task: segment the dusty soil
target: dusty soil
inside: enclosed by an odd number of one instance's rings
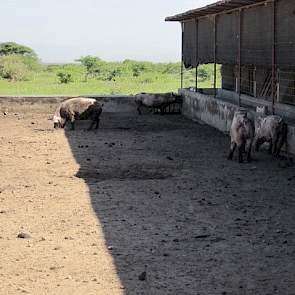
[[[0,294],[205,294],[280,294],[287,295],[295,293],[295,169],[290,160],[275,160],[264,152],[254,155],[255,160],[250,164],[240,164],[226,160],[229,138],[210,127],[191,122],[177,115],[166,116],[152,115],[137,116],[119,113],[106,113],[102,115],[101,129],[96,132],[84,132],[86,122],[79,124],[77,130],[53,130],[49,112],[41,109],[20,108],[13,110],[12,106],[7,116],[0,114]],[[29,234],[30,238],[17,238],[19,233]],[[138,280],[144,270],[146,274],[145,280]]]

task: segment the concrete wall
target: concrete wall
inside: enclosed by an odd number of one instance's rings
[[[0,96],[0,110],[4,111],[9,110],[17,110],[18,106],[21,106],[21,109],[44,109],[47,105],[51,110],[56,108],[58,104],[67,99],[73,97],[65,96],[25,96],[21,97],[11,96]],[[136,113],[136,106],[134,100],[134,96],[116,96],[112,95],[108,96],[94,96],[82,96],[85,97],[89,97],[97,99],[100,102],[104,104],[104,112],[127,112]]]
[[[183,101],[182,112],[184,116],[195,121],[201,121],[223,132],[227,133],[229,132],[234,113],[240,108],[235,104],[229,101],[232,99],[234,100],[234,96],[227,101],[220,99],[212,97],[214,96],[207,95],[200,93],[193,92],[186,89],[182,89],[178,91],[183,97]],[[289,153],[295,154],[295,124],[289,123],[288,126],[288,145],[287,149]],[[253,121],[258,115],[255,111],[249,109],[249,116]]]
[[[133,113],[137,113],[136,105],[135,103],[134,96],[124,96],[120,95],[122,96],[86,96],[89,97],[96,98],[98,101],[104,104],[103,108],[104,112],[125,112],[129,113],[129,112]]]
[[[207,95],[200,93],[192,92],[188,90],[182,89],[178,91],[183,97],[182,113],[186,117],[196,121],[201,121],[218,129],[223,132],[229,132],[231,123],[234,113],[239,108],[235,105],[221,100],[216,99],[212,96]]]

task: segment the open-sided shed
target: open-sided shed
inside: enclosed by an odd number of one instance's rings
[[[182,60],[185,67],[198,68],[199,64],[213,63],[216,72],[216,64],[222,64],[222,89],[236,93],[238,98],[238,103],[242,105],[241,94],[271,103],[273,113],[281,104],[288,105],[295,105],[295,36],[294,32],[295,24],[295,0],[267,0],[262,1],[236,0],[223,0],[201,8],[195,9],[173,16],[167,17],[165,21],[181,21],[182,33]],[[216,88],[216,73],[215,75],[214,88]],[[198,88],[196,79],[196,89]]]

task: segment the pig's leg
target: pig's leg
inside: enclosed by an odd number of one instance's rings
[[[278,142],[277,150],[275,156],[278,157],[280,153],[282,147],[285,142],[286,141],[284,136],[282,135],[284,134],[280,134]]]
[[[235,142],[231,142],[230,148],[230,152],[228,156],[228,160],[232,160],[233,159],[233,155],[237,146]]]
[[[239,163],[243,163],[243,153],[244,149],[243,145],[242,145],[238,147],[238,159]]]
[[[286,150],[288,149],[287,140],[287,135],[288,131],[287,127],[288,128],[286,123],[283,123],[283,125],[280,132],[279,133],[279,140],[277,150],[276,156],[279,156],[282,146],[286,143]]]
[[[284,143],[283,137],[281,135],[279,138],[277,150],[275,155],[277,158],[280,154],[282,147]]]
[[[242,163],[243,161],[243,153],[245,149],[245,142],[243,139],[241,143],[240,141],[237,145],[238,147],[238,159],[239,163]]]
[[[75,118],[74,114],[70,114],[69,117],[69,119],[71,123],[71,129],[74,130],[75,130]]]
[[[258,152],[259,150],[260,145],[259,144],[259,138],[260,137],[256,136],[255,135],[254,140],[253,142],[255,151]]]
[[[61,122],[61,128],[65,128],[65,126],[68,120],[68,118],[66,118],[63,122],[62,124]]]
[[[247,158],[247,162],[251,162],[252,158],[251,157],[252,141],[251,139],[248,139],[246,142]]]
[[[277,152],[278,138],[279,140],[278,134],[275,134],[272,139],[273,142],[272,153],[275,155]]]
[[[99,128],[99,124],[100,120],[101,119],[97,118],[96,123],[95,129],[98,129]]]
[[[95,120],[92,120],[90,125],[87,130],[89,131],[92,130],[93,127],[96,122]]]
[[[137,105],[137,111],[140,116],[142,114],[141,109],[141,103],[138,102]]]

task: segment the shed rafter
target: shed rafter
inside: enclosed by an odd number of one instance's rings
[[[229,11],[237,9],[244,7],[256,5],[260,5],[267,2],[271,2],[273,0],[223,0],[216,2],[203,7],[191,10],[172,16],[166,17],[165,21],[185,21],[193,18],[197,18],[209,15],[229,12]]]

